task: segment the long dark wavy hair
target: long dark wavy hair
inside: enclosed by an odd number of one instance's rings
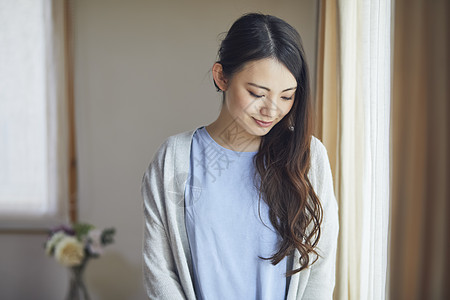
[[[315,192],[307,175],[309,171],[311,157],[310,148],[313,127],[312,120],[313,115],[310,91],[309,73],[300,35],[292,26],[277,17],[255,13],[251,13],[241,17],[232,25],[221,45],[218,55],[218,61],[222,66],[224,75],[229,78],[242,69],[246,63],[266,58],[273,58],[285,65],[295,78],[297,83],[293,106],[287,115],[271,129],[269,133],[262,137],[258,152],[254,158],[257,176],[260,180],[259,190],[260,196],[268,205],[270,221],[281,238],[278,250],[273,256],[264,259],[270,260],[272,264],[276,265],[285,257],[293,253],[296,248],[300,254],[300,268],[287,272],[288,277],[306,268],[311,264],[309,254],[314,253],[318,257],[315,248],[320,237],[323,212],[319,199]]]

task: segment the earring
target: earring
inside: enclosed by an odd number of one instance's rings
[[[289,124],[288,128],[290,131],[294,131],[295,127],[294,126],[294,120],[293,122],[292,118],[293,117],[289,118]]]

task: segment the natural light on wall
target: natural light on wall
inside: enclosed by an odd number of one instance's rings
[[[58,18],[58,6],[47,0],[24,0],[18,1],[0,0],[0,214],[0,228],[34,228],[47,225],[67,218],[67,202],[66,141],[66,116],[64,63],[63,30],[55,26],[62,21],[62,13]]]

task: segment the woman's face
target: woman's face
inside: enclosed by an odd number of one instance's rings
[[[225,100],[222,110],[225,110],[225,115],[228,115],[231,123],[238,128],[241,134],[247,135],[250,139],[263,136],[269,132],[290,110],[293,106],[295,93],[297,86],[296,80],[289,70],[281,63],[276,60],[271,58],[267,58],[247,63],[244,68],[232,76],[226,85],[225,94]]]

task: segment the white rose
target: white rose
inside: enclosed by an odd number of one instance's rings
[[[53,252],[54,248],[59,242],[62,239],[67,236],[64,232],[60,231],[59,231],[54,234],[51,237],[46,243],[46,245],[45,250],[46,254],[50,256]]]
[[[55,257],[58,262],[65,266],[70,267],[76,266],[80,264],[84,257],[84,253],[83,244],[78,241],[75,237],[67,236],[62,238],[55,248]]]

